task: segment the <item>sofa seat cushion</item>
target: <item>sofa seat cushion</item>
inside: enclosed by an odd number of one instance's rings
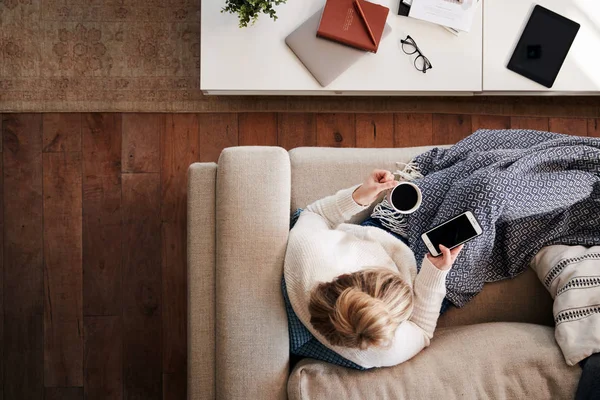
[[[302,360],[293,370],[288,383],[288,395],[291,400],[324,399],[412,399],[573,399],[581,372],[580,366],[567,366],[555,341],[553,328],[533,324],[499,322],[439,329],[432,340],[431,345],[411,360],[394,367],[361,371],[353,370],[309,359]]]

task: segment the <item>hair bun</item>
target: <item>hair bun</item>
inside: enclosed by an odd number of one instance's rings
[[[311,292],[309,310],[311,317],[310,321],[315,330],[333,345],[344,347],[365,349],[372,346],[384,347],[392,343],[396,329],[401,322],[406,320],[413,311],[412,288],[402,280],[398,273],[382,268],[374,268],[341,275],[332,281],[319,283]]]
[[[341,334],[353,342],[357,344],[360,349],[365,349],[371,346],[387,346],[391,341],[398,323],[394,323],[386,305],[384,302],[354,287],[351,287],[344,290],[338,298],[335,304],[335,311],[331,317],[331,321],[335,329]]]

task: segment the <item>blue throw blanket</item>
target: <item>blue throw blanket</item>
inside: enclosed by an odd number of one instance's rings
[[[600,139],[579,137],[527,130],[480,130],[448,149],[436,148],[417,157],[413,160],[424,176],[414,181],[423,191],[423,203],[419,210],[407,216],[388,217],[394,213],[387,202],[380,203],[374,210],[373,218],[388,219],[379,221],[393,231],[406,237],[415,255],[425,254],[427,250],[420,237],[422,233],[451,218],[468,210],[472,211],[483,228],[483,234],[465,246],[447,278],[447,298],[460,308],[481,291],[484,283],[514,277],[524,271],[535,254],[544,246],[555,244],[592,246],[600,244]]]

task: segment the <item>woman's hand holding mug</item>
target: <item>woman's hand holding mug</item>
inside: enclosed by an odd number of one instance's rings
[[[394,178],[394,176],[390,171],[375,169],[367,178],[362,185],[355,190],[352,196],[355,202],[360,205],[367,206],[374,202],[378,197],[381,192],[395,187],[398,183]]]

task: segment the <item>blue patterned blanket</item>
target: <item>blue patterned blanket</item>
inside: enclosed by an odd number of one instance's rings
[[[394,221],[380,221],[394,232],[406,236],[415,255],[425,254],[427,250],[420,237],[423,232],[467,210],[471,210],[483,227],[483,234],[467,244],[447,277],[447,298],[460,308],[481,291],[484,283],[514,277],[524,271],[535,254],[544,246],[556,244],[594,246],[600,244],[600,139],[570,136],[530,130],[480,130],[448,149],[436,148],[417,157],[413,160],[424,176],[414,181],[423,191],[423,204],[417,212],[399,219],[394,230]],[[381,209],[390,206],[385,202],[377,206],[372,216],[384,214]]]

